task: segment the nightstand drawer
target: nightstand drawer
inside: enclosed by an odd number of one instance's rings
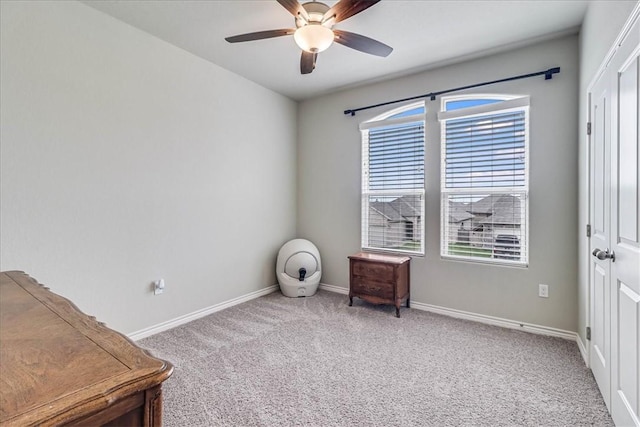
[[[362,277],[354,276],[351,283],[352,288],[355,293],[368,295],[392,300],[394,297],[394,287],[393,283],[384,282],[380,282]]]
[[[354,275],[381,281],[393,281],[394,267],[391,265],[387,265],[378,263],[364,262],[354,262],[353,267],[353,273]]]

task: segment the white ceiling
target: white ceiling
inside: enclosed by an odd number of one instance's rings
[[[317,66],[312,74],[300,75],[300,51],[291,36],[242,43],[230,44],[223,39],[228,36],[270,29],[295,28],[293,16],[274,0],[193,0],[189,1],[145,0],[85,0],[86,4],[181,48],[257,83],[296,100],[301,100],[349,86],[411,73],[483,54],[507,49],[539,39],[577,31],[582,21],[588,1],[575,0],[459,1],[384,0],[359,14],[339,23],[334,27],[368,36],[393,47],[394,51],[386,59],[369,55],[335,44],[319,55]],[[327,0],[329,7],[337,2]]]

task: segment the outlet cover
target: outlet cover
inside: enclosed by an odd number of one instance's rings
[[[544,284],[539,284],[539,297],[548,298],[549,296],[549,292],[548,285]]]
[[[154,286],[154,295],[159,295],[163,293],[165,284],[163,279],[160,279],[153,282]]]

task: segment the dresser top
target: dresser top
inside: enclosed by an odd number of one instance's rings
[[[58,424],[70,421],[85,413],[105,409],[115,400],[159,384],[171,375],[173,368],[171,364],[151,356],[123,335],[110,329],[83,313],[70,301],[53,293],[22,272],[1,272],[0,277],[0,425]]]
[[[407,256],[402,256],[385,254],[364,252],[359,252],[359,253],[352,255],[347,258],[357,260],[381,262],[393,264],[402,264],[411,260],[411,258]]]

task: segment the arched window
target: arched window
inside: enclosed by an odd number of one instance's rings
[[[438,115],[441,125],[441,256],[476,261],[522,265],[526,266],[528,261],[528,223],[529,129],[529,98],[525,96],[495,95],[467,95],[442,98],[442,110]]]
[[[403,106],[387,112],[360,125],[362,136],[362,210],[361,214],[362,238],[362,248],[424,255],[424,194],[425,108],[424,101]]]

